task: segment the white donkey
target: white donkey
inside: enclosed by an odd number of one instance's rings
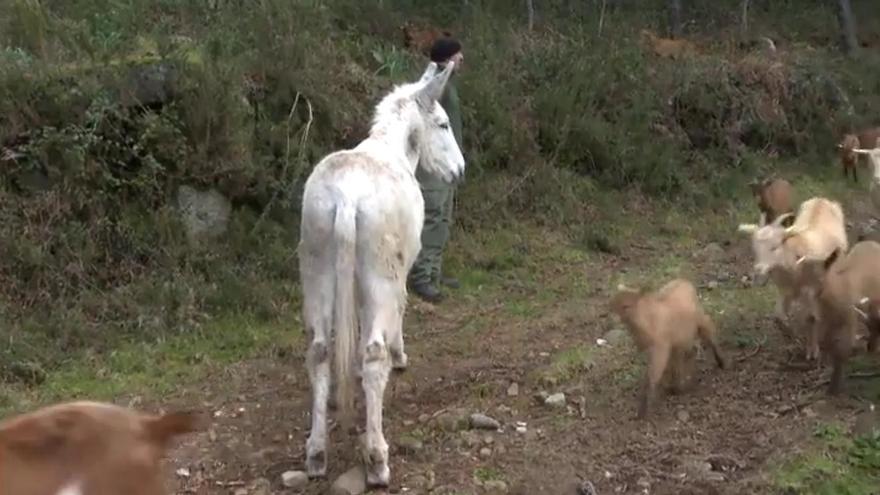
[[[391,368],[402,369],[407,365],[402,333],[407,275],[421,247],[420,237],[424,219],[424,201],[415,176],[417,165],[448,182],[457,181],[464,173],[465,161],[452,133],[447,115],[438,102],[455,64],[450,62],[440,74],[432,61],[418,82],[396,86],[377,106],[369,136],[354,149],[332,152],[317,164],[305,184],[298,254],[303,291],[303,319],[311,338],[306,363],[313,391],[311,432],[306,443],[306,467],[310,478],[326,476],[327,410],[331,378],[329,340],[335,338],[334,354],[338,407],[346,424],[351,416],[356,367],[360,369],[366,409],[366,442],[364,456],[369,486],[389,485],[388,445],[382,431],[383,397]]]

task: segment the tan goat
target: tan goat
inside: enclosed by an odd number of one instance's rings
[[[840,155],[840,161],[845,178],[851,171],[854,182],[858,181],[857,174],[858,154],[853,151],[856,149],[874,148],[880,136],[880,127],[866,129],[854,134],[845,134],[837,145]]]
[[[815,294],[816,308],[816,326],[820,336],[821,348],[830,358],[833,366],[829,392],[834,395],[841,391],[844,383],[844,366],[852,353],[858,329],[859,319],[858,307],[866,298],[868,301],[880,299],[880,243],[872,241],[863,241],[855,244],[848,254],[838,249],[825,258],[806,260],[802,262],[804,277]],[[874,350],[876,337],[871,337],[869,347]]]
[[[671,369],[673,391],[683,391],[686,361],[689,367],[697,337],[712,350],[719,369],[727,367],[727,362],[720,350],[716,340],[716,330],[712,321],[701,307],[694,287],[688,280],[674,279],[655,292],[628,288],[622,285],[611,299],[609,305],[612,311],[617,314],[632,336],[638,349],[647,354],[648,369],[638,413],[639,418],[646,417],[654,402],[657,388],[667,369]]]
[[[653,32],[643,28],[640,32],[640,38],[643,45],[651,50],[656,56],[673,59],[678,59],[683,57],[696,55],[698,51],[696,44],[691,41],[684,39],[679,39],[663,38],[658,36]]]
[[[4,420],[0,425],[0,495],[165,495],[164,479],[160,467],[161,461],[173,437],[200,429],[204,420],[192,412],[179,412],[162,415],[148,415],[110,404],[91,402],[72,402],[52,406]]]
[[[771,178],[760,182],[753,182],[751,185],[752,192],[756,200],[761,216],[759,224],[761,226],[774,222],[780,216],[787,213],[794,213],[793,198],[793,189],[791,184],[788,180],[781,178]]]
[[[880,340],[880,298],[876,297],[863,297],[857,306],[857,311],[868,329],[867,351],[872,354],[877,352],[877,345]]]
[[[838,249],[846,252],[848,245],[843,209],[838,202],[817,196],[802,203],[792,225],[792,215],[786,214],[779,217],[772,223],[762,226],[751,224],[741,224],[738,230],[751,235],[754,255],[754,279],[758,285],[764,285],[771,278],[779,290],[779,298],[776,305],[775,316],[778,324],[788,335],[791,304],[801,298],[806,298],[802,303],[814,313],[815,309],[801,276],[799,261],[805,259],[823,259]],[[808,360],[818,358],[819,350],[815,326],[811,324],[806,341],[806,356]]]

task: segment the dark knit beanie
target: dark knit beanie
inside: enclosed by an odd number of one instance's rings
[[[438,63],[446,62],[447,60],[461,51],[461,44],[453,38],[449,37],[444,37],[436,40],[433,44],[430,51],[430,57],[431,61]]]

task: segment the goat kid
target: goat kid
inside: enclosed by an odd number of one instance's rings
[[[177,412],[161,415],[149,415],[111,404],[83,401],[58,404],[0,421],[0,493],[13,495],[165,495],[164,478],[161,471],[161,461],[175,437],[202,429],[206,420],[195,412]]]
[[[830,358],[833,369],[828,393],[835,395],[841,392],[844,384],[844,368],[848,359],[852,355],[857,333],[860,313],[864,315],[863,320],[868,323],[870,334],[868,346],[870,352],[875,349],[878,335],[876,303],[870,302],[880,300],[880,243],[872,241],[863,241],[855,244],[848,254],[838,248],[825,258],[802,260],[803,273],[814,295],[816,303],[816,326],[820,336],[821,348]],[[861,312],[859,305],[868,305],[868,312]]]
[[[673,392],[681,392],[684,388],[684,378],[691,365],[697,336],[712,351],[719,368],[724,369],[728,364],[717,343],[715,325],[701,307],[694,287],[688,280],[674,279],[655,292],[644,289],[633,289],[620,285],[617,292],[611,299],[609,305],[612,311],[617,314],[632,336],[638,349],[647,354],[648,367],[643,391],[638,411],[638,418],[645,418],[652,407],[658,386],[667,370],[670,370]]]
[[[851,171],[854,182],[858,182],[857,172],[858,154],[855,150],[876,147],[877,142],[880,137],[880,127],[876,127],[863,130],[854,134],[845,134],[836,146],[839,152],[841,165],[844,177],[848,177]]]
[[[761,214],[758,225],[762,226],[773,222],[783,214],[794,213],[793,200],[793,189],[791,184],[788,180],[781,178],[772,178],[759,182],[754,182],[750,184],[754,196],[759,210]]]

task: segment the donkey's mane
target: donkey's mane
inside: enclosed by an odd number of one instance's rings
[[[406,102],[413,97],[416,92],[423,86],[419,82],[396,85],[378,104],[375,109],[370,130],[371,135],[384,126],[398,118]]]

